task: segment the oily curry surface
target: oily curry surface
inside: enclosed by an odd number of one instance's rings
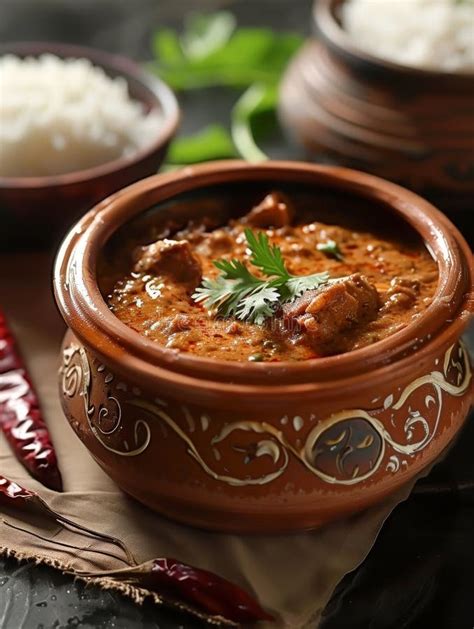
[[[162,238],[145,246],[129,246],[125,253],[130,261],[127,273],[110,273],[112,289],[108,297],[109,308],[121,321],[144,336],[168,348],[201,356],[233,361],[295,361],[342,353],[369,345],[403,328],[420,315],[430,304],[438,282],[437,266],[422,243],[407,243],[338,225],[323,224],[301,211],[296,218],[290,199],[278,193],[271,193],[243,217],[218,226],[207,220],[191,222],[179,231],[163,230]],[[216,279],[220,273],[213,261],[239,259],[257,277],[262,277],[262,271],[252,266],[245,229],[267,236],[270,245],[278,246],[288,272],[297,277],[327,271],[330,280],[285,302],[271,304],[272,315],[260,323],[222,315],[204,302],[197,303],[193,297],[204,279]]]

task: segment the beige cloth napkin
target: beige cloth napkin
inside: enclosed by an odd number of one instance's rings
[[[54,510],[82,524],[123,540],[139,561],[166,556],[212,571],[238,584],[256,596],[262,605],[277,617],[276,627],[299,629],[318,626],[321,614],[335,587],[344,575],[358,566],[367,555],[384,521],[396,505],[407,497],[412,487],[406,487],[386,502],[363,513],[316,531],[284,536],[242,536],[208,533],[176,524],[160,517],[123,494],[96,464],[77,438],[62,415],[57,395],[57,366],[59,345],[65,328],[55,309],[51,289],[51,258],[42,254],[0,255],[0,306],[4,309],[18,340],[36,386],[58,455],[66,491],[60,494],[47,490],[33,480],[12,455],[2,435],[0,435],[0,474],[38,492]],[[79,569],[110,569],[124,567],[121,562],[99,552],[112,550],[109,545],[80,536],[56,526],[48,526],[35,516],[4,509],[4,521],[0,522],[0,552],[50,563],[61,569],[67,566]],[[126,592],[140,602],[147,592],[129,587]],[[100,583],[104,588],[113,585],[106,579]],[[10,525],[31,531],[22,532]]]

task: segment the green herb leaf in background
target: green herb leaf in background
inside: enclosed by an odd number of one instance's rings
[[[185,30],[180,39],[182,49],[187,57],[194,60],[204,58],[213,52],[223,47],[229,40],[236,27],[236,20],[232,13],[225,11],[220,11],[213,14],[207,15],[195,13],[188,15],[185,21]]]
[[[244,90],[231,112],[231,136],[238,154],[249,161],[261,161],[267,157],[258,146],[255,138],[263,131],[275,129],[278,85],[289,60],[301,45],[303,37],[292,33],[279,33],[266,28],[236,28],[236,20],[232,13],[221,11],[210,15],[192,14],[185,20],[185,28],[181,35],[170,29],[159,29],[153,37],[153,50],[156,60],[150,65],[174,90],[181,91],[217,87]],[[200,132],[196,135],[177,139],[179,146],[171,160],[173,164],[181,163],[185,164],[231,156],[230,151],[223,151],[223,133],[218,139],[215,129],[213,133]],[[191,162],[185,145],[186,141],[190,143]],[[203,151],[199,155],[199,145]],[[217,144],[212,148],[214,139]]]
[[[154,35],[153,42],[153,52],[158,59],[162,59],[164,65],[171,66],[177,66],[185,63],[185,58],[179,38],[174,30],[166,28],[165,29],[161,29]]]
[[[301,37],[291,34],[279,34],[268,29],[248,28],[240,28],[235,31],[226,42],[199,57],[189,55],[183,48],[182,41],[190,37],[186,30],[180,39],[177,33],[168,29],[159,30],[154,34],[153,47],[156,60],[151,66],[172,88],[178,91],[218,86],[223,87],[246,88],[256,81],[272,83],[278,83],[289,59],[303,42]],[[194,48],[199,47],[195,40]],[[193,38],[197,37],[195,32]]]
[[[237,157],[237,153],[230,135],[226,128],[218,124],[213,124],[205,127],[197,133],[186,137],[179,137],[172,142],[167,158],[169,164],[182,165],[194,164],[199,162]]]
[[[257,145],[254,135],[254,129],[257,123],[255,122],[264,114],[269,114],[273,117],[276,110],[278,99],[278,92],[276,84],[272,84],[254,83],[244,92],[235,105],[231,114],[231,131],[233,140],[239,154],[244,157],[249,161],[256,162],[265,160],[267,157]]]

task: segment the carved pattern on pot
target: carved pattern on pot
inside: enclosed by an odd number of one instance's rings
[[[460,341],[449,348],[444,355],[443,371],[436,370],[418,378],[406,386],[398,396],[391,394],[384,399],[381,407],[372,410],[354,409],[340,411],[317,423],[306,436],[302,444],[296,438],[294,445],[290,439],[292,431],[285,428],[285,434],[275,425],[260,421],[240,421],[224,424],[216,434],[210,415],[200,415],[196,420],[187,405],[174,409],[173,415],[161,400],[150,401],[137,396],[120,402],[113,394],[114,376],[102,365],[96,366],[96,376],[107,391],[107,402],[96,409],[90,400],[92,381],[90,366],[85,349],[74,344],[64,349],[61,373],[63,397],[71,398],[82,396],[85,415],[92,433],[106,449],[120,456],[136,456],[144,452],[151,441],[152,431],[149,423],[156,419],[184,442],[188,452],[208,475],[216,480],[235,486],[253,485],[270,483],[284,473],[292,456],[297,459],[313,474],[326,483],[352,485],[368,480],[385,463],[385,471],[396,473],[408,467],[408,459],[425,449],[436,435],[443,410],[444,394],[457,397],[467,392],[471,381],[471,369],[466,348]],[[120,434],[121,447],[112,447],[108,441],[115,441],[118,433],[123,431],[122,404],[132,407],[149,419],[135,419],[132,432],[134,446],[131,450],[129,444]],[[229,461],[220,450],[226,443],[235,457],[240,456],[249,471],[249,475],[233,475],[228,472]],[[206,461],[193,440],[197,430],[209,434],[212,461]],[[272,468],[266,473],[252,477],[252,462],[266,456]],[[423,387],[427,387],[421,408],[413,409],[410,404],[413,394]],[[299,416],[289,423],[299,435],[305,421]],[[395,439],[393,435],[398,422],[402,422],[401,431],[405,439]],[[243,444],[236,436],[244,434],[252,440]],[[169,431],[161,430],[161,439],[168,439]],[[215,465],[222,467],[222,472],[216,471]]]
[[[91,395],[92,379],[90,366],[85,349],[76,345],[71,345],[63,350],[63,363],[60,370],[62,394],[67,398],[82,397],[85,416],[92,433],[105,449],[122,456],[137,456],[146,450],[151,440],[151,430],[148,422],[141,419],[135,421],[133,427],[133,436],[134,445],[131,450],[128,440],[124,437],[121,443],[121,449],[111,447],[104,439],[123,429],[122,416],[122,408],[118,399],[108,390],[105,404],[101,402],[98,407],[91,403]],[[98,365],[96,377],[102,377],[104,384],[111,385],[114,379],[114,375],[106,371],[104,365]]]

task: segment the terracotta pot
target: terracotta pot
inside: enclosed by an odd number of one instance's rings
[[[156,173],[164,158],[169,142],[175,134],[179,123],[179,109],[175,96],[169,87],[156,77],[144,71],[129,59],[101,51],[77,46],[44,42],[5,43],[0,48],[0,55],[13,54],[21,57],[40,55],[47,52],[62,57],[86,58],[103,69],[111,77],[122,76],[127,82],[131,97],[143,103],[147,111],[158,110],[163,117],[163,124],[157,136],[151,142],[128,157],[114,160],[92,168],[56,176],[38,177],[0,177],[0,216],[2,227],[0,231],[0,249],[51,243],[52,239],[63,236],[68,228],[88,209],[112,193],[133,182]]]
[[[58,306],[69,328],[62,350],[59,393],[67,419],[95,459],[123,490],[164,515],[203,528],[244,532],[275,532],[310,528],[367,507],[400,487],[440,455],[461,427],[472,400],[471,368],[466,350],[460,339],[472,310],[473,273],[468,246],[448,220],[425,200],[391,183],[355,171],[282,161],[251,165],[240,162],[219,162],[146,179],[112,196],[87,214],[67,236],[56,261],[54,284]],[[136,219],[152,208],[154,220],[181,212],[205,212],[206,203],[193,207],[192,200],[205,198],[224,206],[237,196],[240,212],[274,186],[291,194],[303,187],[315,200],[325,195],[349,212],[362,205],[378,211],[381,222],[394,218],[407,222],[422,235],[439,264],[440,282],[432,305],[410,326],[375,344],[340,356],[290,363],[236,363],[203,358],[167,349],[129,329],[110,312],[99,289],[96,272],[103,255],[122,228],[130,232]]]
[[[472,218],[472,199],[474,195],[474,112],[473,103],[474,75],[431,71],[407,67],[378,58],[358,48],[342,28],[338,19],[338,10],[344,0],[318,0],[314,6],[313,19],[318,38],[305,45],[290,66],[282,83],[280,111],[281,120],[292,136],[305,147],[313,158],[361,169],[403,184],[430,199],[455,220],[467,234]]]

